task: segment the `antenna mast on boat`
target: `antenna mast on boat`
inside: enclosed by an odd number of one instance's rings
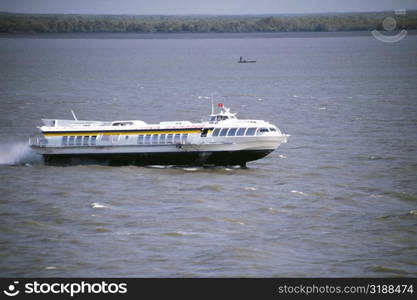
[[[71,112],[74,118],[74,120],[78,120],[73,110],[71,110]]]
[[[214,114],[214,109],[213,98],[213,94],[211,94],[211,114]]]

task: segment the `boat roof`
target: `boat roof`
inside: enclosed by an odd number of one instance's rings
[[[212,112],[209,116],[208,121],[204,121],[197,123],[186,121],[166,121],[155,124],[149,124],[141,120],[126,120],[106,121],[84,120],[80,120],[76,119],[72,120],[66,119],[42,119],[43,126],[38,128],[42,131],[88,130],[100,128],[100,130],[114,130],[116,126],[118,130],[122,127],[128,129],[145,128],[149,129],[166,128],[185,128],[222,127],[222,125],[233,126],[274,126],[268,122],[261,120],[249,120],[239,119],[236,117],[236,113],[232,113],[229,108],[225,107],[222,103],[217,105],[221,109],[215,114],[212,108]]]

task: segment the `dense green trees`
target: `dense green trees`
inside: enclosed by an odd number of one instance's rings
[[[408,11],[406,15],[396,16],[392,12],[364,13],[324,14],[298,15],[269,15],[223,16],[139,16],[117,15],[49,15],[13,14],[0,13],[0,33],[63,33],[102,32],[149,33],[162,32],[166,33],[197,32],[282,32],[305,31],[340,31],[363,30],[381,29],[384,18],[388,16],[394,16],[397,22],[397,28],[404,29],[417,29],[417,11]]]

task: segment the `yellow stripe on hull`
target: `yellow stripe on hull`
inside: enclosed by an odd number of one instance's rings
[[[201,133],[201,131],[199,130],[185,130],[183,131],[139,131],[117,132],[74,132],[62,133],[44,132],[43,135],[46,136],[96,136],[101,134],[102,135],[136,135],[157,134],[182,134]]]

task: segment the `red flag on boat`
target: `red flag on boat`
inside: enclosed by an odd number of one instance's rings
[[[223,107],[223,103],[218,103],[218,107]]]

